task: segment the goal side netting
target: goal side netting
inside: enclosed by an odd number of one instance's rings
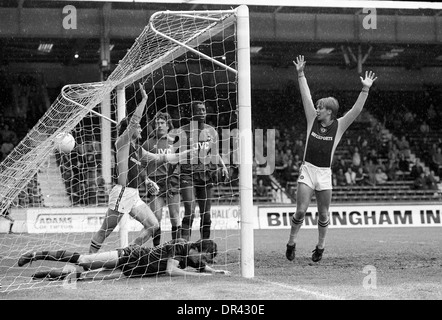
[[[88,252],[92,236],[101,226],[106,212],[110,189],[116,184],[115,165],[115,145],[118,123],[126,116],[132,114],[141,100],[139,84],[143,86],[148,98],[141,122],[141,140],[146,141],[155,134],[155,115],[161,112],[169,114],[175,129],[191,123],[191,102],[197,100],[205,104],[207,111],[207,123],[216,129],[220,155],[229,170],[230,180],[224,183],[217,173],[208,184],[212,188],[211,237],[218,245],[217,266],[240,273],[246,277],[253,277],[253,249],[252,162],[248,9],[242,6],[234,10],[218,11],[159,12],[152,15],[147,25],[124,57],[104,82],[66,85],[48,110],[8,156],[0,163],[0,211],[14,220],[11,235],[8,228],[9,220],[0,218],[0,292],[48,286],[48,282],[31,280],[34,273],[64,266],[58,262],[38,261],[24,268],[17,267],[17,259],[26,252],[45,250],[67,250],[83,253]],[[141,224],[126,213],[121,219],[118,226],[104,242],[101,251],[113,250],[129,244],[142,228]],[[160,219],[162,243],[171,240],[172,229],[168,206],[164,205]],[[75,139],[75,147],[69,152],[59,151],[57,143],[58,136],[69,132]],[[200,230],[199,199],[193,199],[195,209],[191,241],[199,240]],[[140,188],[141,199],[150,205],[153,199],[143,183]],[[183,219],[184,207],[181,202],[179,219]],[[152,239],[146,244],[152,247]]]

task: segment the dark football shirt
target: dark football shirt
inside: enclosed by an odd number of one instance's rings
[[[338,122],[336,119],[332,124],[327,127],[322,126],[319,121],[314,121],[313,125],[306,143],[305,154],[304,160],[318,167],[330,167],[332,160],[333,155],[333,151],[336,140],[336,134],[338,130]]]
[[[132,245],[120,250],[120,254],[118,266],[122,271],[125,276],[130,277],[154,276],[160,274],[164,274],[167,268],[167,263],[168,259],[172,258],[179,261],[179,266],[182,270],[188,266],[197,269],[201,269],[205,267],[205,263],[201,262],[197,264],[194,264],[191,259],[187,259],[188,243],[185,239],[175,239],[158,246],[152,248],[142,247],[138,245]]]

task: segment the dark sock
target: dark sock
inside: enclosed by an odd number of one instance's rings
[[[200,228],[200,233],[201,239],[210,239],[210,234],[211,230],[210,229],[210,224],[209,226],[205,225]]]
[[[178,226],[172,226],[172,233],[171,235],[173,240],[176,239],[180,238],[181,237],[180,234],[180,227]]]
[[[161,228],[157,228],[159,229],[155,230],[153,237],[153,244],[154,246],[158,246],[160,244],[161,236]]]
[[[181,231],[181,235],[180,236],[186,240],[189,241],[191,237],[192,226],[193,222],[193,215],[186,215],[186,213],[182,220],[180,231]]]
[[[59,250],[57,251],[45,251],[37,252],[35,256],[35,260],[42,260],[57,261],[62,262],[77,263],[78,260],[80,256],[80,254],[75,252],[70,252],[63,250]]]
[[[206,213],[203,216],[202,214],[200,225],[200,233],[201,239],[210,239],[211,227],[211,221],[210,214]]]
[[[97,251],[99,251],[100,250],[102,245],[101,243],[97,243],[96,241],[92,240],[91,241],[90,247],[92,250],[92,248],[96,250]],[[90,251],[91,253],[91,250]]]

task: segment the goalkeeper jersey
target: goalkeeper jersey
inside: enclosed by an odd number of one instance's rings
[[[201,261],[199,264],[194,264],[191,259],[187,259],[188,247],[189,247],[188,242],[184,239],[179,238],[170,241],[158,246],[152,248],[142,247],[138,245],[131,245],[125,248],[119,250],[119,262],[118,264],[124,275],[128,277],[136,277],[153,276],[165,273],[168,259],[172,258],[179,261],[179,266],[182,270],[188,266],[197,269],[204,269],[205,263]]]

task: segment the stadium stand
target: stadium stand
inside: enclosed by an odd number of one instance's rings
[[[369,103],[361,116],[346,132],[336,151],[334,165],[342,158],[346,166],[352,166],[352,154],[357,146],[359,150],[362,165],[366,164],[372,150],[376,154],[375,163],[379,160],[387,166],[391,149],[396,147],[403,136],[409,144],[410,152],[406,159],[409,164],[409,170],[400,172],[394,179],[390,179],[383,185],[363,185],[334,186],[333,202],[386,201],[432,201],[441,199],[440,175],[441,171],[440,166],[433,161],[432,156],[442,144],[442,124],[438,120],[441,114],[437,107],[442,101],[442,95],[437,89],[430,87],[415,91],[383,91],[373,90]],[[305,120],[298,93],[294,89],[286,88],[282,90],[254,90],[252,94],[253,114],[253,124],[255,128],[276,128],[276,146],[278,153],[277,161],[281,161],[273,175],[277,183],[267,183],[268,194],[264,196],[259,195],[254,190],[254,202],[265,203],[278,201],[277,193],[287,193],[285,199],[291,202],[295,201],[297,173],[305,139]],[[17,101],[25,101],[32,104],[47,104],[48,98],[42,77],[26,74],[19,74],[9,78],[3,78],[2,83],[12,83],[11,92],[8,98],[1,101],[3,105],[10,103],[18,106]],[[2,113],[2,129],[6,123],[9,128],[14,131],[19,141],[27,132],[27,128],[35,122],[44,108],[39,106],[37,114],[28,114],[26,118]],[[413,184],[413,167],[416,163],[422,167],[424,171],[433,170],[439,182],[438,189],[416,190]],[[106,205],[108,188],[100,183],[91,183],[92,190],[87,194],[88,200],[73,199],[66,180],[66,193],[71,196],[71,201],[79,204]],[[36,177],[28,187],[32,189],[28,196],[21,195],[18,201],[27,205],[41,206],[45,204],[39,181],[40,177]],[[357,92],[344,90],[340,92],[312,92],[313,97],[332,95],[336,96],[341,106],[341,114],[350,108]],[[220,204],[238,201],[239,193],[237,186],[221,186],[214,187],[214,196]],[[291,111],[284,113],[276,113],[271,110],[283,108]],[[36,87],[45,94],[41,97],[36,94]],[[386,105],[390,110],[388,117],[384,116]],[[101,174],[98,170],[93,176],[94,181]]]
[[[436,148],[441,145],[442,129],[435,126],[433,118],[423,114],[421,110],[429,110],[428,105],[442,99],[434,91],[430,94],[433,98],[429,104],[426,92],[404,92],[392,91],[373,94],[373,100],[370,95],[370,104],[361,116],[346,132],[336,151],[333,166],[342,159],[345,166],[352,166],[352,156],[354,149],[358,146],[361,157],[362,167],[371,157],[375,166],[386,166],[389,161],[389,153],[391,149],[396,149],[402,137],[409,143],[409,149],[405,154],[409,169],[403,171],[396,167],[393,178],[389,177],[388,181],[383,184],[334,186],[333,202],[358,202],[429,201],[439,201],[441,197],[441,186],[439,182],[437,189],[415,189],[414,182],[414,167],[421,167],[425,172],[435,168],[431,161],[431,147]],[[305,124],[301,108],[295,108],[294,104],[301,105],[296,96],[292,96],[279,92],[257,92],[254,96],[260,118],[255,122],[264,124],[269,118],[269,114],[260,112],[269,104],[290,106],[291,115],[284,114],[287,119],[276,117],[272,118],[277,125],[277,152],[282,153],[282,160],[287,149],[291,148],[294,154],[294,142],[298,139],[305,139]],[[421,112],[417,122],[406,132],[403,131],[404,127],[402,113],[403,104],[397,105],[389,100],[396,101],[402,101],[413,106],[413,112]],[[346,91],[335,93],[340,102],[343,113],[348,109],[358,92]],[[286,179],[278,172],[274,172],[276,177],[290,194],[295,198],[297,173],[293,173],[291,181]],[[420,124],[426,118],[431,125],[431,131],[423,135],[419,130]],[[386,105],[391,106],[391,114],[398,115],[397,122],[384,119]],[[321,96],[333,95],[332,92],[315,93]],[[398,157],[391,162],[398,164]],[[397,153],[403,152],[398,148]]]

